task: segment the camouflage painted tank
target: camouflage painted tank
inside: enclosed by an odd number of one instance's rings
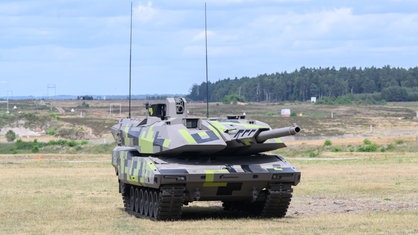
[[[119,192],[121,193],[126,211],[140,217],[145,217],[157,220],[171,220],[180,218],[182,205],[195,201],[223,201],[223,205],[226,210],[242,210],[256,216],[271,217],[285,217],[292,194],[292,186],[299,184],[301,173],[281,156],[265,154],[263,152],[286,147],[279,137],[297,134],[301,129],[296,126],[274,129],[265,123],[254,120],[247,120],[242,116],[231,116],[225,119],[212,119],[187,117],[186,102],[184,98],[168,98],[164,104],[154,104],[147,107],[149,114],[144,120],[124,119],[112,127],[112,133],[118,145],[113,151],[112,161],[119,183]]]

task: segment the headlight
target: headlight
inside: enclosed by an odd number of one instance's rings
[[[162,178],[170,180],[182,181],[186,181],[186,176],[179,176],[171,175],[167,175]]]

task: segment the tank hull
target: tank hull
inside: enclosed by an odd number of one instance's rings
[[[112,133],[118,146],[113,150],[112,161],[119,183],[119,190],[122,195],[125,209],[136,216],[160,220],[172,220],[180,218],[182,205],[195,201],[222,201],[225,209],[245,211],[250,215],[268,217],[284,217],[292,196],[292,187],[298,184],[301,176],[300,172],[279,155],[270,155],[261,153],[285,147],[280,137],[297,134],[301,129],[295,125],[283,128],[273,129],[266,123],[255,120],[246,120],[245,115],[216,118],[187,117],[187,101],[183,98],[167,98],[165,103],[147,104],[148,116],[143,119],[124,118],[112,127]]]
[[[281,217],[285,215],[290,202],[292,187],[298,184],[301,176],[300,172],[279,155],[255,154],[251,155],[195,156],[154,156],[140,155],[135,147],[117,147],[113,150],[112,162],[120,184],[120,192],[123,197],[126,210],[139,216],[165,220],[178,219],[181,215],[181,205],[196,201],[223,201],[226,209],[238,209],[242,207],[253,208],[252,211],[255,215]],[[152,203],[143,201],[149,205],[153,204],[153,214],[140,213],[141,203],[141,190],[152,199]],[[170,216],[161,216],[161,212],[165,210],[169,215]],[[166,209],[167,205],[177,205],[170,209]],[[271,208],[275,208],[273,212],[268,212]],[[138,201],[136,207],[134,201]]]

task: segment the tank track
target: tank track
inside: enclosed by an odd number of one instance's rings
[[[121,188],[122,197],[125,209],[128,213],[141,218],[148,218],[154,220],[175,220],[180,219],[183,205],[185,188],[183,185],[166,185],[162,186],[158,189],[123,184]]]
[[[274,187],[269,189],[264,193],[266,195],[260,195],[260,199],[255,202],[239,202],[241,201],[224,202],[223,205],[224,209],[228,211],[242,212],[247,213],[251,216],[270,217],[282,218],[286,215],[288,207],[290,203],[293,191],[290,184],[281,184]]]
[[[281,218],[285,216],[287,212],[287,210],[291,200],[293,189],[292,191],[291,185],[287,184],[282,184],[276,189],[269,189],[269,194],[268,192],[267,198],[264,204],[264,207],[260,214],[260,216],[265,217],[276,217]]]

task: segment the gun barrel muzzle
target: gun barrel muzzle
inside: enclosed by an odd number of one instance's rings
[[[257,142],[263,142],[267,140],[268,139],[277,138],[285,136],[294,135],[300,132],[301,128],[297,126],[291,126],[287,127],[269,130],[260,132],[256,138]]]

